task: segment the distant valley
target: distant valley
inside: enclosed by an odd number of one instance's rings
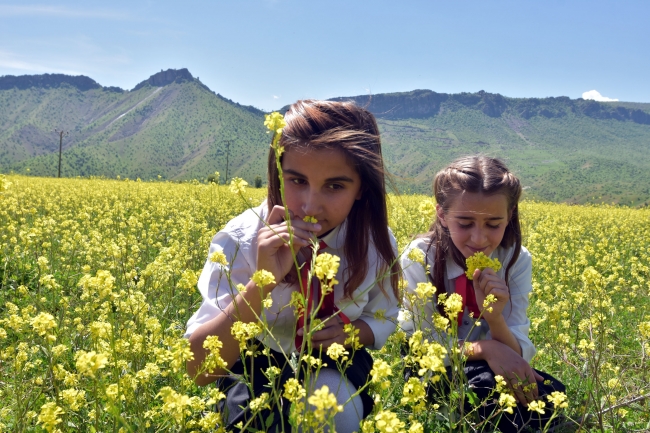
[[[264,176],[269,137],[262,126],[263,112],[253,107],[240,105],[210,90],[185,69],[161,71],[128,91],[113,87],[103,87],[90,78],[51,74],[0,78],[0,171],[47,176],[57,175],[59,137],[55,129],[65,130],[62,172],[64,176],[96,176],[180,180],[196,178],[202,180],[215,171],[229,177],[240,176],[252,183],[256,176]],[[455,157],[471,153],[482,153],[504,158],[523,180],[528,198],[571,203],[612,202],[637,206],[650,204],[650,104],[623,102],[602,103],[564,97],[548,98],[510,98],[486,92],[451,94],[437,93],[427,89],[409,92],[334,98],[338,100],[351,99],[368,108],[376,115],[381,130],[386,162],[402,192],[428,192],[435,172]]]

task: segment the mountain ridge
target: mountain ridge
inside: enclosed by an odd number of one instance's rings
[[[418,89],[409,92],[405,92],[332,98],[329,100],[338,101],[351,100],[360,105],[366,107],[378,117],[394,119],[405,118],[417,118],[432,117],[438,114],[441,106],[445,102],[458,104],[479,109],[489,117],[499,117],[510,111],[519,116],[528,119],[534,116],[543,116],[549,118],[566,116],[568,111],[577,112],[596,119],[613,119],[623,121],[629,120],[637,123],[650,125],[650,113],[638,108],[627,108],[618,105],[612,106],[595,101],[579,98],[574,100],[565,96],[541,98],[513,98],[505,97],[497,93],[489,93],[482,90],[476,93],[469,93],[465,92],[456,94],[439,93],[426,89]]]

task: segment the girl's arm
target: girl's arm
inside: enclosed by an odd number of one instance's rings
[[[494,374],[503,376],[514,392],[515,396],[520,403],[525,406],[530,402],[538,398],[538,390],[535,382],[544,380],[544,378],[532,369],[529,364],[511,348],[503,343],[495,340],[480,340],[470,343],[466,343],[465,352],[469,360],[485,360],[494,373]],[[535,384],[535,386],[528,386],[531,384]]]
[[[268,217],[267,224],[259,230],[257,237],[257,270],[265,270],[271,272],[274,276],[276,283],[270,284],[261,289],[252,281],[247,281],[246,290],[236,295],[232,301],[224,308],[222,312],[196,328],[189,338],[191,349],[195,358],[187,363],[188,374],[193,377],[198,385],[203,385],[213,382],[219,376],[227,373],[226,369],[219,369],[205,374],[197,375],[208,352],[202,345],[208,336],[217,336],[223,345],[219,353],[229,369],[240,356],[239,345],[231,333],[232,324],[237,321],[241,321],[245,323],[256,322],[262,311],[262,301],[271,292],[290,270],[293,265],[293,253],[287,243],[290,238],[289,230],[293,231],[294,247],[298,249],[310,245],[311,232],[320,230],[320,225],[305,222],[301,220],[292,220],[290,229],[284,221],[285,212],[283,207],[275,206]]]
[[[490,329],[491,338],[502,343],[510,348],[521,357],[522,351],[518,341],[510,330],[506,322],[504,315],[504,309],[510,299],[510,293],[505,281],[498,276],[493,269],[488,268],[482,271],[477,269],[474,273],[473,277],[473,281],[477,302],[480,309],[483,309],[483,301],[488,295],[492,295],[496,297],[497,301],[489,305],[483,312],[483,317],[486,321]],[[492,309],[491,313],[488,309]]]
[[[261,302],[276,285],[271,285],[264,288],[264,296],[254,282],[249,281],[244,292],[237,295],[231,303],[225,308],[223,312],[197,328],[189,338],[190,346],[195,358],[187,363],[187,371],[190,376],[195,378],[195,383],[200,386],[206,385],[216,380],[220,376],[228,373],[225,369],[218,369],[198,375],[200,367],[209,352],[202,346],[207,336],[217,336],[223,345],[219,353],[229,369],[240,356],[239,343],[233,336],[231,332],[231,326],[236,321],[241,321],[245,323],[256,322],[261,312]]]

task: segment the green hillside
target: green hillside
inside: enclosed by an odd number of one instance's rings
[[[265,164],[269,137],[262,126],[263,112],[231,101],[210,90],[185,69],[170,70],[152,75],[129,91],[113,87],[103,87],[90,78],[61,75],[10,76],[0,77],[0,172],[14,172],[48,176],[56,176],[58,161],[58,129],[70,131],[64,142],[62,175],[67,176],[117,176],[147,179],[204,179],[215,171],[241,177],[251,182],[257,176],[265,177]],[[627,102],[598,102],[567,98],[511,98],[485,92],[453,94],[437,93],[426,89],[409,92],[339,98],[335,100],[353,100],[371,110],[377,117],[382,134],[387,165],[396,178],[401,191],[428,192],[435,172],[458,156],[477,153],[503,157],[521,178],[529,198],[577,203],[608,202],[648,206],[650,195],[650,104]]]
[[[129,92],[101,87],[84,90],[66,83],[56,86],[0,90],[0,165],[0,169],[46,176],[57,174],[59,136],[53,130],[62,128],[71,133],[64,139],[62,171],[64,176],[118,176],[147,179],[161,176],[174,179],[203,178],[217,170],[225,174],[227,161],[230,175],[252,179],[258,175],[264,176],[268,136],[264,132],[261,111],[241,106],[213,93],[185,70],[180,70],[166,80],[159,79],[165,72],[153,76]]]
[[[604,201],[646,206],[650,200],[650,104],[620,103],[603,103],[565,98],[517,99],[486,93],[448,95],[423,90],[411,92],[335,99],[351,99],[375,112],[382,133],[387,165],[397,175],[402,191],[430,192],[434,174],[453,159],[462,155],[480,153],[504,158],[523,180],[528,198],[579,203]]]

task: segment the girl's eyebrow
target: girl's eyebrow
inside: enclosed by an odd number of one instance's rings
[[[327,177],[326,182],[346,182],[353,183],[354,181],[353,179],[347,176],[338,176],[336,177],[328,178]],[[307,178],[307,176],[295,170],[291,169],[285,169],[283,171],[285,174],[289,174],[295,176],[305,178]]]
[[[473,220],[476,218],[473,216],[468,216],[458,215],[453,216],[458,219],[467,220]],[[485,219],[492,221],[495,220],[502,220],[505,218],[496,216],[494,217],[489,217]]]

